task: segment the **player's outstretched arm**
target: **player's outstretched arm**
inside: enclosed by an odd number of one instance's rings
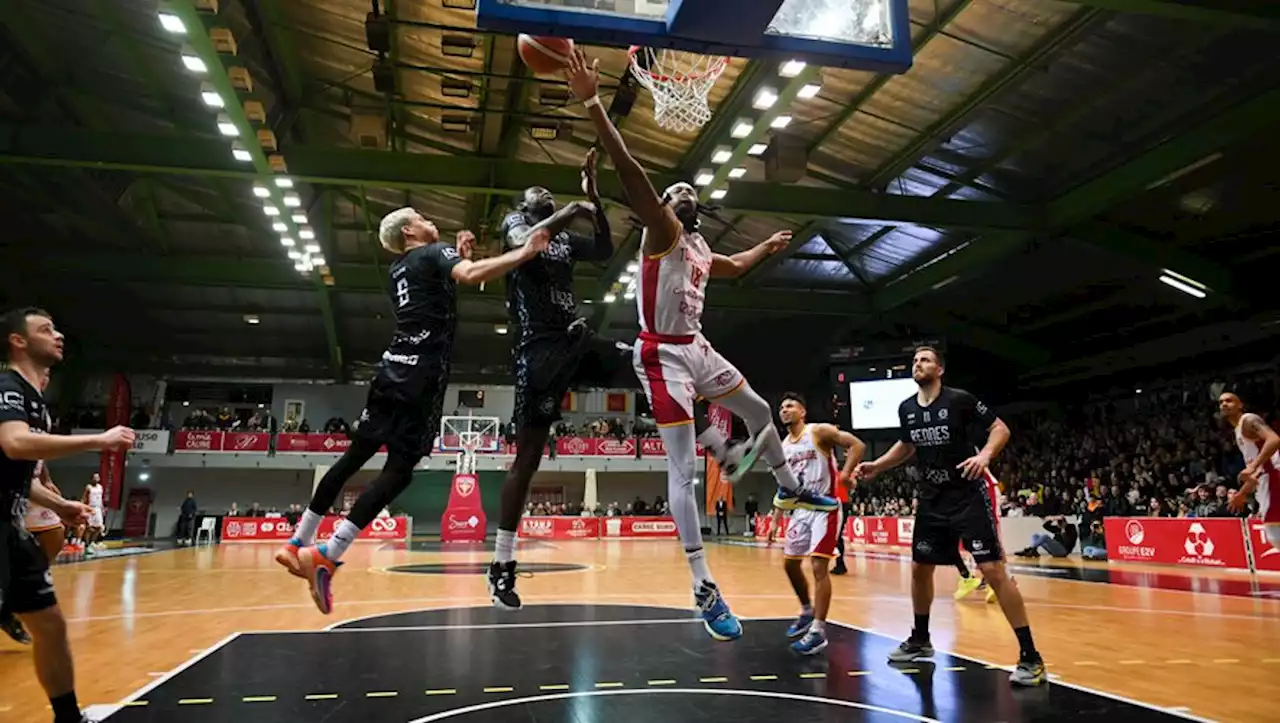
[[[0,447],[10,459],[31,461],[56,459],[86,452],[114,449],[127,449],[132,447],[135,437],[134,430],[124,427],[115,427],[101,434],[83,435],[54,435],[33,432],[26,421],[5,421],[0,424]]]
[[[501,277],[531,259],[547,248],[550,236],[544,229],[530,235],[525,244],[521,247],[491,258],[475,261],[465,258],[452,267],[450,273],[453,279],[459,283],[470,285],[477,285]],[[463,234],[469,234],[473,240],[474,235],[467,231],[459,232],[459,244],[464,245]]]
[[[882,456],[871,462],[863,462],[858,464],[855,469],[855,475],[857,479],[862,480],[871,479],[880,473],[897,467],[912,457],[916,451],[913,444],[906,443],[899,440]]]
[[[846,450],[846,459],[840,474],[841,480],[846,483],[853,479],[856,468],[863,458],[866,448],[865,443],[856,436],[831,424],[820,424],[815,426],[815,436],[818,444],[828,449],[839,447]]]
[[[736,278],[744,274],[765,258],[785,248],[791,241],[794,232],[787,230],[775,233],[769,238],[752,248],[730,256],[713,253],[711,269],[711,275],[715,277]]]
[[[662,201],[642,167],[630,153],[598,97],[598,59],[588,60],[582,50],[575,50],[564,73],[574,95],[584,102],[588,114],[597,130],[600,141],[614,163],[630,206],[648,230],[646,254],[662,253],[674,244],[679,235],[680,224],[674,214]]]
[[[574,250],[575,257],[581,260],[600,262],[606,261],[612,257],[614,250],[611,227],[598,191],[596,166],[597,160],[597,150],[593,147],[588,150],[581,167],[582,189],[589,202],[595,206],[593,219],[595,234],[590,244],[582,243],[575,239]]]
[[[78,502],[65,499],[59,494],[41,484],[32,484],[29,495],[32,502],[53,512],[72,525],[81,523],[87,520],[92,512],[92,508],[82,502]]]

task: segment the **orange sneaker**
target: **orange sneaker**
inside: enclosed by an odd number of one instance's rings
[[[302,577],[308,580],[312,598],[320,612],[327,615],[331,613],[333,604],[331,585],[332,578],[341,563],[329,560],[316,546],[309,546],[299,550],[297,557]]]
[[[301,570],[298,556],[299,550],[299,546],[290,542],[285,545],[276,553],[274,558],[276,562],[287,569],[289,573],[302,579],[304,576]]]

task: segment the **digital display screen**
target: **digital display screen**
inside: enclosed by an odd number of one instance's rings
[[[902,401],[916,393],[918,389],[916,382],[909,377],[905,378],[853,382],[849,384],[851,424],[852,429],[894,429],[899,428],[898,408]]]

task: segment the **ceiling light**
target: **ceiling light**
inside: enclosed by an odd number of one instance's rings
[[[321,251],[319,244],[305,244],[304,250],[308,253],[315,254],[319,254]]]
[[[748,154],[754,156],[758,156],[762,154],[767,150],[768,146],[766,143],[756,143],[751,146],[748,151]]]
[[[301,239],[308,240],[314,239],[315,237],[314,231],[309,228],[300,228],[298,234]]]
[[[628,273],[634,273],[638,272],[639,268],[639,264],[635,262],[630,262],[632,263],[628,263],[626,269]]]
[[[632,281],[632,277],[627,274],[623,274],[618,277],[618,282],[622,284],[627,284]]]
[[[295,242],[293,238],[286,236],[281,236],[281,245],[287,248],[291,248],[295,246]]]
[[[296,261],[301,260],[303,256],[301,252],[294,250],[292,250],[287,253],[288,258]]]
[[[233,157],[236,161],[243,162],[252,162],[252,157],[250,153],[238,143],[237,143],[232,146]]]
[[[1202,290],[1206,290],[1207,288],[1204,284],[1194,279],[1167,268],[1161,269],[1162,273],[1189,286]]]
[[[503,324],[499,324],[494,326],[494,332],[500,335],[505,335],[508,333],[508,329],[507,325]]]
[[[171,33],[178,34],[185,34],[186,30],[185,26],[181,19],[177,15],[166,12],[160,12],[159,17],[160,23],[165,30]]]
[[[771,123],[771,128],[780,129],[787,127],[792,122],[792,117],[788,115],[778,115]]]
[[[257,315],[253,314],[247,314],[242,318],[246,323],[252,325],[256,325],[260,323],[260,319]]]
[[[754,126],[750,121],[744,120],[739,120],[734,126],[731,132],[731,136],[734,138],[744,138],[751,134]]]
[[[291,217],[291,220],[296,224],[304,224],[308,222],[307,216],[301,212],[294,212]]]
[[[737,179],[742,177],[746,175],[747,169],[744,167],[738,167],[731,170],[728,174],[729,178]]]
[[[604,295],[603,300],[606,303],[614,303],[616,300],[616,295],[612,293],[608,293]]]
[[[288,207],[299,207],[301,204],[301,198],[296,194],[291,193],[284,196],[284,205]]]
[[[211,89],[202,89],[201,93],[201,97],[206,106],[220,109],[225,107],[225,103],[219,93]]]
[[[727,194],[727,189],[717,189],[711,193],[710,198],[714,200],[721,200],[725,198]]]
[[[311,271],[311,266],[307,262],[303,261],[299,261],[294,267],[297,271],[304,273]]]
[[[282,188],[293,188],[293,182],[291,178],[285,177],[277,177],[274,179],[277,187]]]
[[[783,77],[790,78],[795,77],[801,73],[806,67],[806,62],[792,59],[783,64],[780,69],[779,74]]]
[[[268,204],[269,205],[264,205],[263,209],[264,213],[268,216],[274,217],[279,215],[279,210],[276,206]]]
[[[730,160],[732,156],[732,150],[728,148],[723,147],[716,150],[711,158],[712,163],[722,164]]]
[[[189,71],[197,73],[205,73],[209,70],[202,59],[196,55],[189,53],[185,53],[181,56],[183,64]]]
[[[327,261],[321,256],[314,256],[310,261],[316,266],[325,266]]]
[[[702,186],[710,185],[714,178],[714,174],[709,171],[701,171],[696,177],[694,181],[695,185]]]
[[[285,233],[288,229],[287,225],[282,222],[277,221],[272,224],[272,229],[278,233]]]
[[[810,99],[815,97],[821,89],[821,85],[819,84],[810,83],[805,85],[797,92],[797,97],[803,99]]]
[[[234,137],[239,135],[239,129],[227,114],[219,114],[217,117],[217,126],[220,132],[225,136]]]
[[[753,102],[753,107],[760,110],[764,110],[773,106],[778,101],[778,95],[774,89],[765,87],[760,89],[757,93]]]
[[[558,139],[560,131],[560,127],[559,123],[551,122],[535,122],[530,124],[529,131],[531,137],[535,140],[540,140],[549,141]]]
[[[1160,275],[1159,280],[1167,285],[1191,296],[1201,299],[1206,298],[1207,295],[1205,291],[1190,285],[1170,276],[1164,275]]]
[[[264,186],[258,185],[253,186],[253,192],[256,197],[262,198],[266,198],[270,196],[270,191]]]

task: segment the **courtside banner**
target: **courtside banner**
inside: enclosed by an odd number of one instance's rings
[[[674,518],[668,517],[602,517],[603,523],[602,536],[606,538],[660,539],[677,538],[678,534]]]
[[[1272,547],[1265,534],[1265,527],[1260,521],[1251,519],[1246,522],[1252,536],[1253,553],[1255,566],[1258,571],[1280,572],[1280,549]]]
[[[196,452],[200,453],[221,452],[223,447],[223,431],[183,430],[176,433],[174,451],[179,452]]]
[[[293,528],[285,518],[243,517],[227,517],[222,520],[221,542],[287,541],[292,536]],[[377,517],[360,534],[357,540],[407,540],[411,531],[410,517]],[[322,519],[317,531],[316,540],[322,541],[331,537],[336,526],[343,518],[339,516],[327,516]]]
[[[520,538],[560,540],[595,539],[600,538],[601,518],[589,517],[535,517],[522,517],[519,533]]]
[[[223,433],[222,451],[237,453],[265,453],[270,451],[270,435],[265,432],[248,432],[231,431]]]
[[[1227,518],[1129,518],[1109,517],[1104,520],[1108,560],[1236,569],[1249,569],[1246,550],[1245,527],[1242,520]]]
[[[767,540],[773,527],[773,519],[771,515],[762,514],[757,516],[755,528],[755,537],[759,540]],[[778,529],[774,538],[780,540],[785,539],[788,523],[790,518],[786,516],[779,518]]]
[[[851,517],[845,523],[845,537],[854,543],[906,547],[911,547],[914,528],[914,518],[877,517]]]

